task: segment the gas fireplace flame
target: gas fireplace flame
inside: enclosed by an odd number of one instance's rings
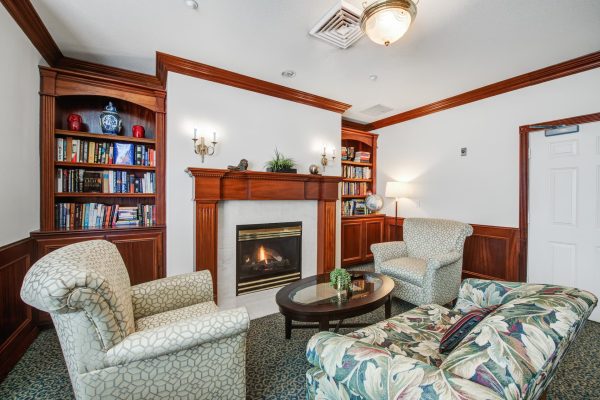
[[[267,262],[267,258],[266,253],[264,246],[261,245],[258,251],[258,261],[261,262]]]

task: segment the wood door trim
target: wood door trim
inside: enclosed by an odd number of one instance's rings
[[[481,100],[498,95],[538,84],[600,67],[600,51],[589,54],[536,70],[488,85],[419,107],[367,124],[367,130],[379,129],[388,126],[425,116],[434,113]]]
[[[528,241],[529,215],[528,211],[529,199],[529,152],[530,148],[529,141],[529,134],[534,131],[538,131],[542,129],[531,128],[532,126],[547,125],[565,125],[582,124],[600,121],[600,112],[574,117],[536,123],[525,125],[519,127],[519,226],[520,246],[519,259],[519,272],[521,281],[526,281],[527,275]]]

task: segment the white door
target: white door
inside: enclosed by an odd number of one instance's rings
[[[543,130],[530,133],[529,219],[528,274],[527,281],[534,283],[549,283],[570,286],[588,290],[600,298],[600,122],[581,124],[579,133],[550,137],[545,137]],[[590,318],[595,321],[600,321],[600,311],[597,307]]]

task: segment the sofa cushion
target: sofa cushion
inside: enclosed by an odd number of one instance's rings
[[[437,367],[442,363],[446,356],[439,352],[440,341],[445,332],[463,315],[438,305],[425,305],[378,323],[358,330],[347,335],[367,343],[383,347],[394,353],[406,356]]]
[[[472,329],[488,315],[494,311],[500,305],[496,305],[485,308],[473,309],[462,317],[446,331],[440,342],[440,353],[448,353],[454,349],[468,334]]]
[[[149,316],[140,318],[136,320],[136,330],[139,331],[150,329],[170,324],[199,316],[205,314],[213,313],[219,311],[218,306],[212,301],[200,303],[194,305]]]
[[[407,257],[403,257],[386,261],[381,264],[380,269],[381,273],[422,287],[426,271],[426,260],[422,259]]]

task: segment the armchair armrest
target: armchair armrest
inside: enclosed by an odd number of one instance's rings
[[[397,258],[404,257],[408,257],[408,252],[407,247],[405,242],[401,241],[395,241],[391,242],[387,242],[372,244],[370,248],[373,254],[376,271],[378,269],[378,265],[383,262]]]
[[[435,256],[427,259],[427,269],[432,270],[438,269],[447,265],[453,264],[461,259],[463,255],[460,253],[453,251]]]
[[[135,332],[110,349],[105,356],[109,366],[119,365],[142,360],[155,358],[159,356],[184,350],[209,342],[238,335],[246,332],[249,325],[249,317],[245,308],[243,307],[199,316],[156,328]]]
[[[133,286],[131,288],[132,301],[135,319],[196,304],[213,300],[212,276],[208,270],[173,276],[148,282]]]
[[[386,349],[362,342],[357,339],[339,335],[331,332],[321,332],[311,338],[307,346],[307,359],[311,364],[325,372],[328,377],[328,387],[331,383],[330,378],[338,383],[342,383],[361,398],[374,399],[420,398],[424,390],[433,390],[437,396],[427,396],[433,398],[463,399],[467,398],[488,399],[504,399],[499,394],[482,385],[460,377],[454,374],[414,359],[398,354],[392,353]]]

